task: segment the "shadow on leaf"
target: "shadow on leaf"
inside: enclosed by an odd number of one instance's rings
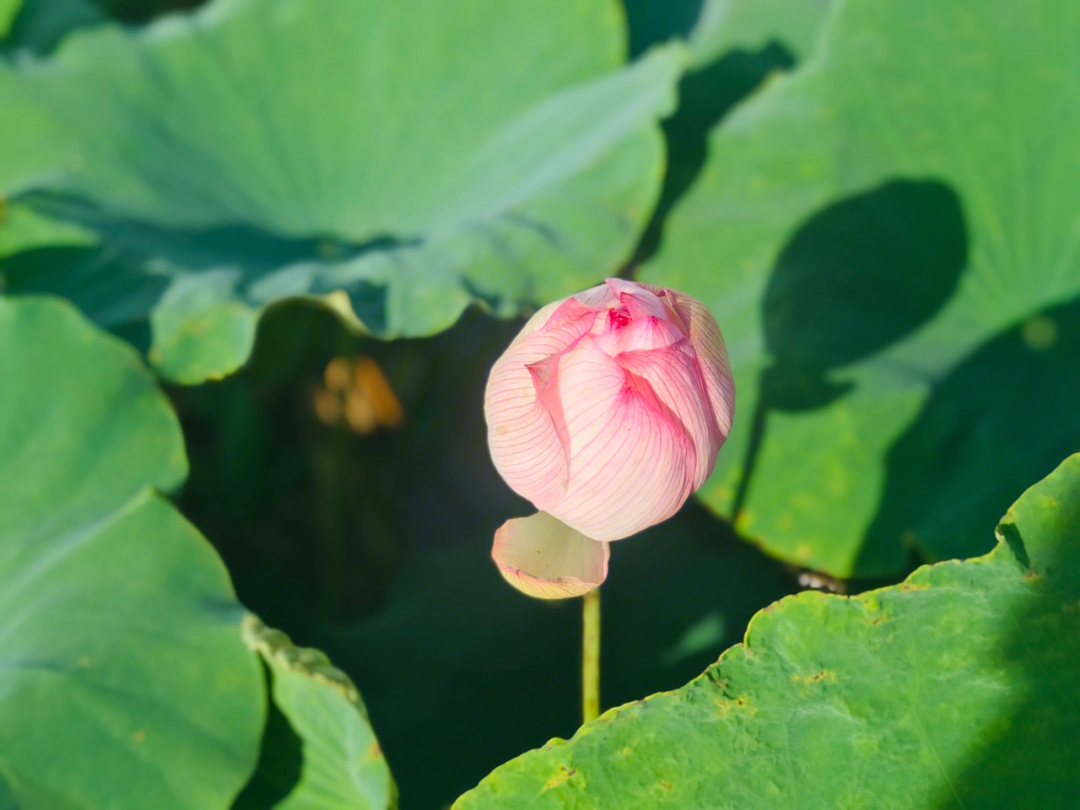
[[[956,763],[949,788],[942,790],[935,809],[978,808],[1009,810],[1020,807],[1073,808],[1080,793],[1080,736],[1074,732],[1080,725],[1080,627],[1080,569],[1076,565],[1080,520],[1080,500],[1075,485],[1069,490],[1068,479],[1060,470],[1054,478],[1041,482],[1039,502],[1015,504],[998,529],[1028,570],[1023,579],[1033,589],[1016,606],[995,655],[1002,676],[1018,699],[991,715],[967,761]],[[1077,316],[1075,306],[1058,309],[1056,314]],[[1044,509],[1042,521],[1035,518]]]
[[[823,408],[850,390],[850,384],[829,380],[829,371],[866,358],[916,331],[940,311],[955,291],[967,259],[967,237],[960,202],[952,190],[936,181],[893,181],[875,190],[837,202],[811,217],[790,239],[775,263],[762,303],[765,345],[774,362],[762,372],[742,479],[733,510],[737,515],[746,500],[770,411],[798,412]]]
[[[674,38],[687,39],[691,33],[700,16],[705,0],[623,0],[629,32],[629,57],[634,59],[641,55],[652,46],[662,44]]]
[[[1015,501],[1030,483],[1047,475],[1066,454],[1080,450],[1080,298],[1035,315],[984,344],[935,386],[913,425],[895,443],[887,456],[887,475],[881,506],[869,529],[856,566],[861,570],[886,570],[906,546],[915,546],[930,560],[972,556],[987,551],[1002,504]]]
[[[254,773],[233,804],[233,810],[262,810],[273,806],[287,797],[301,779],[303,764],[302,741],[271,696],[270,674],[264,664],[260,664],[266,681],[267,720],[264,730],[259,759]]]
[[[690,188],[704,167],[708,151],[708,139],[711,129],[737,104],[751,93],[774,71],[791,69],[795,59],[779,44],[772,44],[757,52],[733,51],[705,67],[686,75],[679,84],[679,107],[674,115],[662,122],[667,148],[668,163],[659,201],[623,276],[655,254],[662,239],[665,221],[674,206]]]

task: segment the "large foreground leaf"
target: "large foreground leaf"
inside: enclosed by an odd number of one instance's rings
[[[333,303],[374,333],[385,336],[428,334],[446,327],[475,299],[506,315],[526,304],[568,294],[613,271],[626,256],[655,199],[662,160],[655,120],[670,110],[681,61],[677,48],[656,53],[621,72],[623,26],[614,0],[445,3],[440,0],[356,3],[349,0],[216,0],[195,14],[168,17],[137,32],[108,24],[70,35],[50,59],[21,58],[0,69],[0,189],[52,216],[76,221],[101,233],[107,249],[95,272],[102,283],[134,266],[158,285],[152,303],[153,361],[170,378],[189,383],[229,373],[248,358],[261,309],[282,297],[346,292]],[[9,280],[11,290],[40,290],[38,262],[29,255]],[[67,281],[53,273],[44,288],[74,297],[93,318],[99,315]],[[146,317],[141,304],[130,317]]]
[[[714,510],[731,516],[772,554],[837,575],[877,575],[902,569],[910,546],[932,560],[981,552],[1000,501],[1016,498],[1026,482],[1046,474],[1059,457],[1080,447],[1080,374],[1076,295],[1080,294],[1080,154],[1075,147],[1080,131],[1080,6],[1069,0],[1037,0],[1020,11],[1014,2],[869,0],[837,6],[819,40],[815,57],[789,78],[779,79],[726,120],[710,138],[708,164],[698,183],[668,221],[661,254],[640,276],[646,281],[682,288],[707,302],[725,332],[739,391],[736,425],[702,497]]]
[[[187,474],[179,426],[167,402],[130,348],[97,331],[66,303],[40,299],[0,302],[0,612],[5,616],[0,641],[0,806],[34,808],[223,808],[238,791],[254,767],[262,721],[263,690],[257,662],[241,643],[242,609],[235,600],[226,571],[210,546],[156,490],[173,490]]]
[[[1080,585],[1080,454],[1022,496],[998,526],[998,548],[984,557],[920,568],[902,584],[849,598],[808,592],[782,600],[753,618],[744,643],[727,651],[714,666],[684,688],[611,710],[579,731],[571,741],[556,740],[507,764],[458,801],[456,808],[705,808],[963,808],[1072,807],[1080,793]]]
[[[43,808],[226,808],[254,769],[264,717],[265,695],[256,655],[262,655],[272,673],[274,705],[259,773],[294,759],[295,769],[277,768],[269,787],[275,801],[246,806],[292,808],[338,806],[384,808],[394,806],[394,785],[354,687],[317,651],[294,648],[282,634],[264,627],[237,603],[223,565],[205,539],[157,492],[175,489],[187,475],[187,464],[178,425],[169,405],[131,349],[98,331],[68,305],[48,299],[0,300],[0,537],[0,604],[7,619],[0,647],[0,806]]]

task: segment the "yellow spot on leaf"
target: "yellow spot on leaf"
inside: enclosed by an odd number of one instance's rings
[[[1050,317],[1043,315],[1036,315],[1024,323],[1021,328],[1021,339],[1027,348],[1033,351],[1045,351],[1051,348],[1057,342],[1059,329],[1055,321]]]
[[[900,591],[906,592],[930,589],[931,586],[927,583],[903,582],[900,586]]]
[[[835,672],[830,670],[823,670],[813,674],[803,676],[796,674],[791,675],[791,680],[796,683],[810,684],[823,682],[834,683],[838,680]]]
[[[317,241],[315,247],[316,254],[322,259],[328,261],[335,261],[344,258],[345,254],[345,250],[342,244],[336,240],[323,238]]]
[[[568,769],[564,766],[560,766],[560,770],[546,782],[542,789],[542,793],[561,785],[567,781],[576,774],[576,769]]]
[[[736,517],[735,522],[736,530],[743,531],[749,528],[752,524],[754,519],[752,514],[747,510],[741,510]]]
[[[748,716],[753,716],[757,713],[757,709],[751,706],[748,696],[744,693],[733,700],[729,700],[724,698],[718,698],[714,703],[718,708],[721,717],[726,717],[733,711],[743,712]]]

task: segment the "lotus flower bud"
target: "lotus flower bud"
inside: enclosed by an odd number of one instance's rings
[[[530,595],[553,598],[577,595],[597,586],[606,577],[609,542],[624,538],[671,517],[711,473],[718,451],[729,431],[733,415],[734,385],[722,337],[714,318],[702,303],[679,291],[610,278],[604,284],[543,308],[530,320],[492,369],[484,398],[489,447],[496,468],[511,488],[542,510],[532,517],[508,521],[496,533],[493,555],[507,581]]]

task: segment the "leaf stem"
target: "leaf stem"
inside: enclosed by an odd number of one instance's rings
[[[583,648],[582,671],[583,697],[583,719],[586,724],[600,715],[600,588],[596,587],[583,596]]]

